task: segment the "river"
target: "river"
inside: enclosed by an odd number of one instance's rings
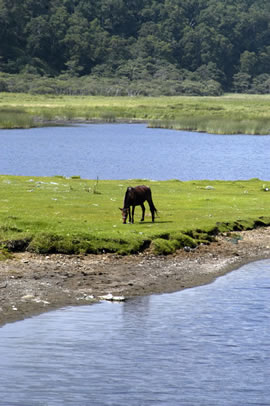
[[[218,279],[212,284],[175,293],[143,297],[116,304],[105,302],[96,305],[80,307],[70,307],[7,325],[0,329],[0,406],[7,406],[140,406],[189,406],[228,406],[269,405],[270,393],[270,259],[246,265],[241,268]]]
[[[142,179],[165,180],[172,179],[187,180],[193,179],[224,180],[231,180],[248,179],[256,177],[263,180],[270,180],[269,162],[270,136],[228,135],[218,135],[186,132],[180,131],[147,128],[145,124],[99,124],[64,127],[48,127],[23,130],[0,130],[0,174],[39,176],[52,176],[57,175],[70,176],[77,175],[89,179]]]
[[[270,393],[270,380],[268,372],[270,368],[270,259],[246,265],[239,270],[220,278],[212,284],[171,294],[137,298],[121,304],[103,303],[91,306],[66,308],[4,326],[0,330],[0,406],[186,406],[226,406],[269,405]],[[69,127],[53,127],[25,130],[0,131],[0,174],[39,176],[61,175],[66,176],[79,175],[84,178],[117,179],[212,179],[230,180],[257,177],[264,180],[270,180],[269,163],[270,136],[221,136],[155,129],[147,129],[145,125],[129,125],[101,124]]]

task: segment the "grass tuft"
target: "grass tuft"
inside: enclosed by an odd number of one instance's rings
[[[12,259],[13,255],[12,254],[8,249],[4,247],[0,247],[0,261],[4,261],[8,259]]]

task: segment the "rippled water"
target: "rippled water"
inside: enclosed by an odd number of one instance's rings
[[[96,125],[82,125],[74,127],[53,127],[25,130],[0,130],[0,174],[38,176],[48,176],[61,175],[66,176],[79,175],[84,178],[93,179],[99,178],[104,179],[153,179],[157,180],[176,179],[184,180],[197,179],[217,179],[224,180],[247,179],[255,177],[265,180],[270,180],[269,163],[270,136],[216,135],[157,129],[149,129],[143,124],[100,124]]]
[[[86,307],[71,307],[8,325],[0,329],[0,406],[56,405],[71,406],[154,406],[158,405],[169,406],[225,406],[270,405],[270,259],[246,265],[238,270],[218,279],[212,284],[176,293],[137,298],[121,304],[104,303]]]

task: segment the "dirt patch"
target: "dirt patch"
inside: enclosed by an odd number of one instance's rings
[[[218,277],[240,266],[245,263],[259,259],[270,258],[270,228],[260,228],[255,230],[238,233],[238,237],[232,236],[218,236],[217,241],[207,245],[202,245],[193,250],[179,250],[176,254],[165,257],[154,256],[149,253],[138,255],[123,257],[112,255],[98,255],[76,256],[55,255],[45,256],[23,253],[16,254],[13,258],[0,262],[0,325],[46,311],[69,305],[79,305],[92,303],[99,300],[99,296],[109,294],[128,298],[141,295],[170,292],[209,283]]]

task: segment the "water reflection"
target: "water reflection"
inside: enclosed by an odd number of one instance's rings
[[[246,265],[239,270],[220,278],[213,284],[175,293],[135,299],[123,304],[105,303],[87,307],[69,308],[5,326],[0,331],[0,405],[6,406],[55,405],[98,405],[102,406],[175,405],[226,406],[269,405],[270,393],[269,377],[270,357],[270,300],[269,295],[270,260]]]
[[[139,318],[141,322],[143,319],[147,319],[148,315],[150,314],[151,306],[151,296],[143,296],[133,299],[131,299],[123,303],[122,309],[123,313],[123,320],[132,320],[134,317],[136,320]]]

